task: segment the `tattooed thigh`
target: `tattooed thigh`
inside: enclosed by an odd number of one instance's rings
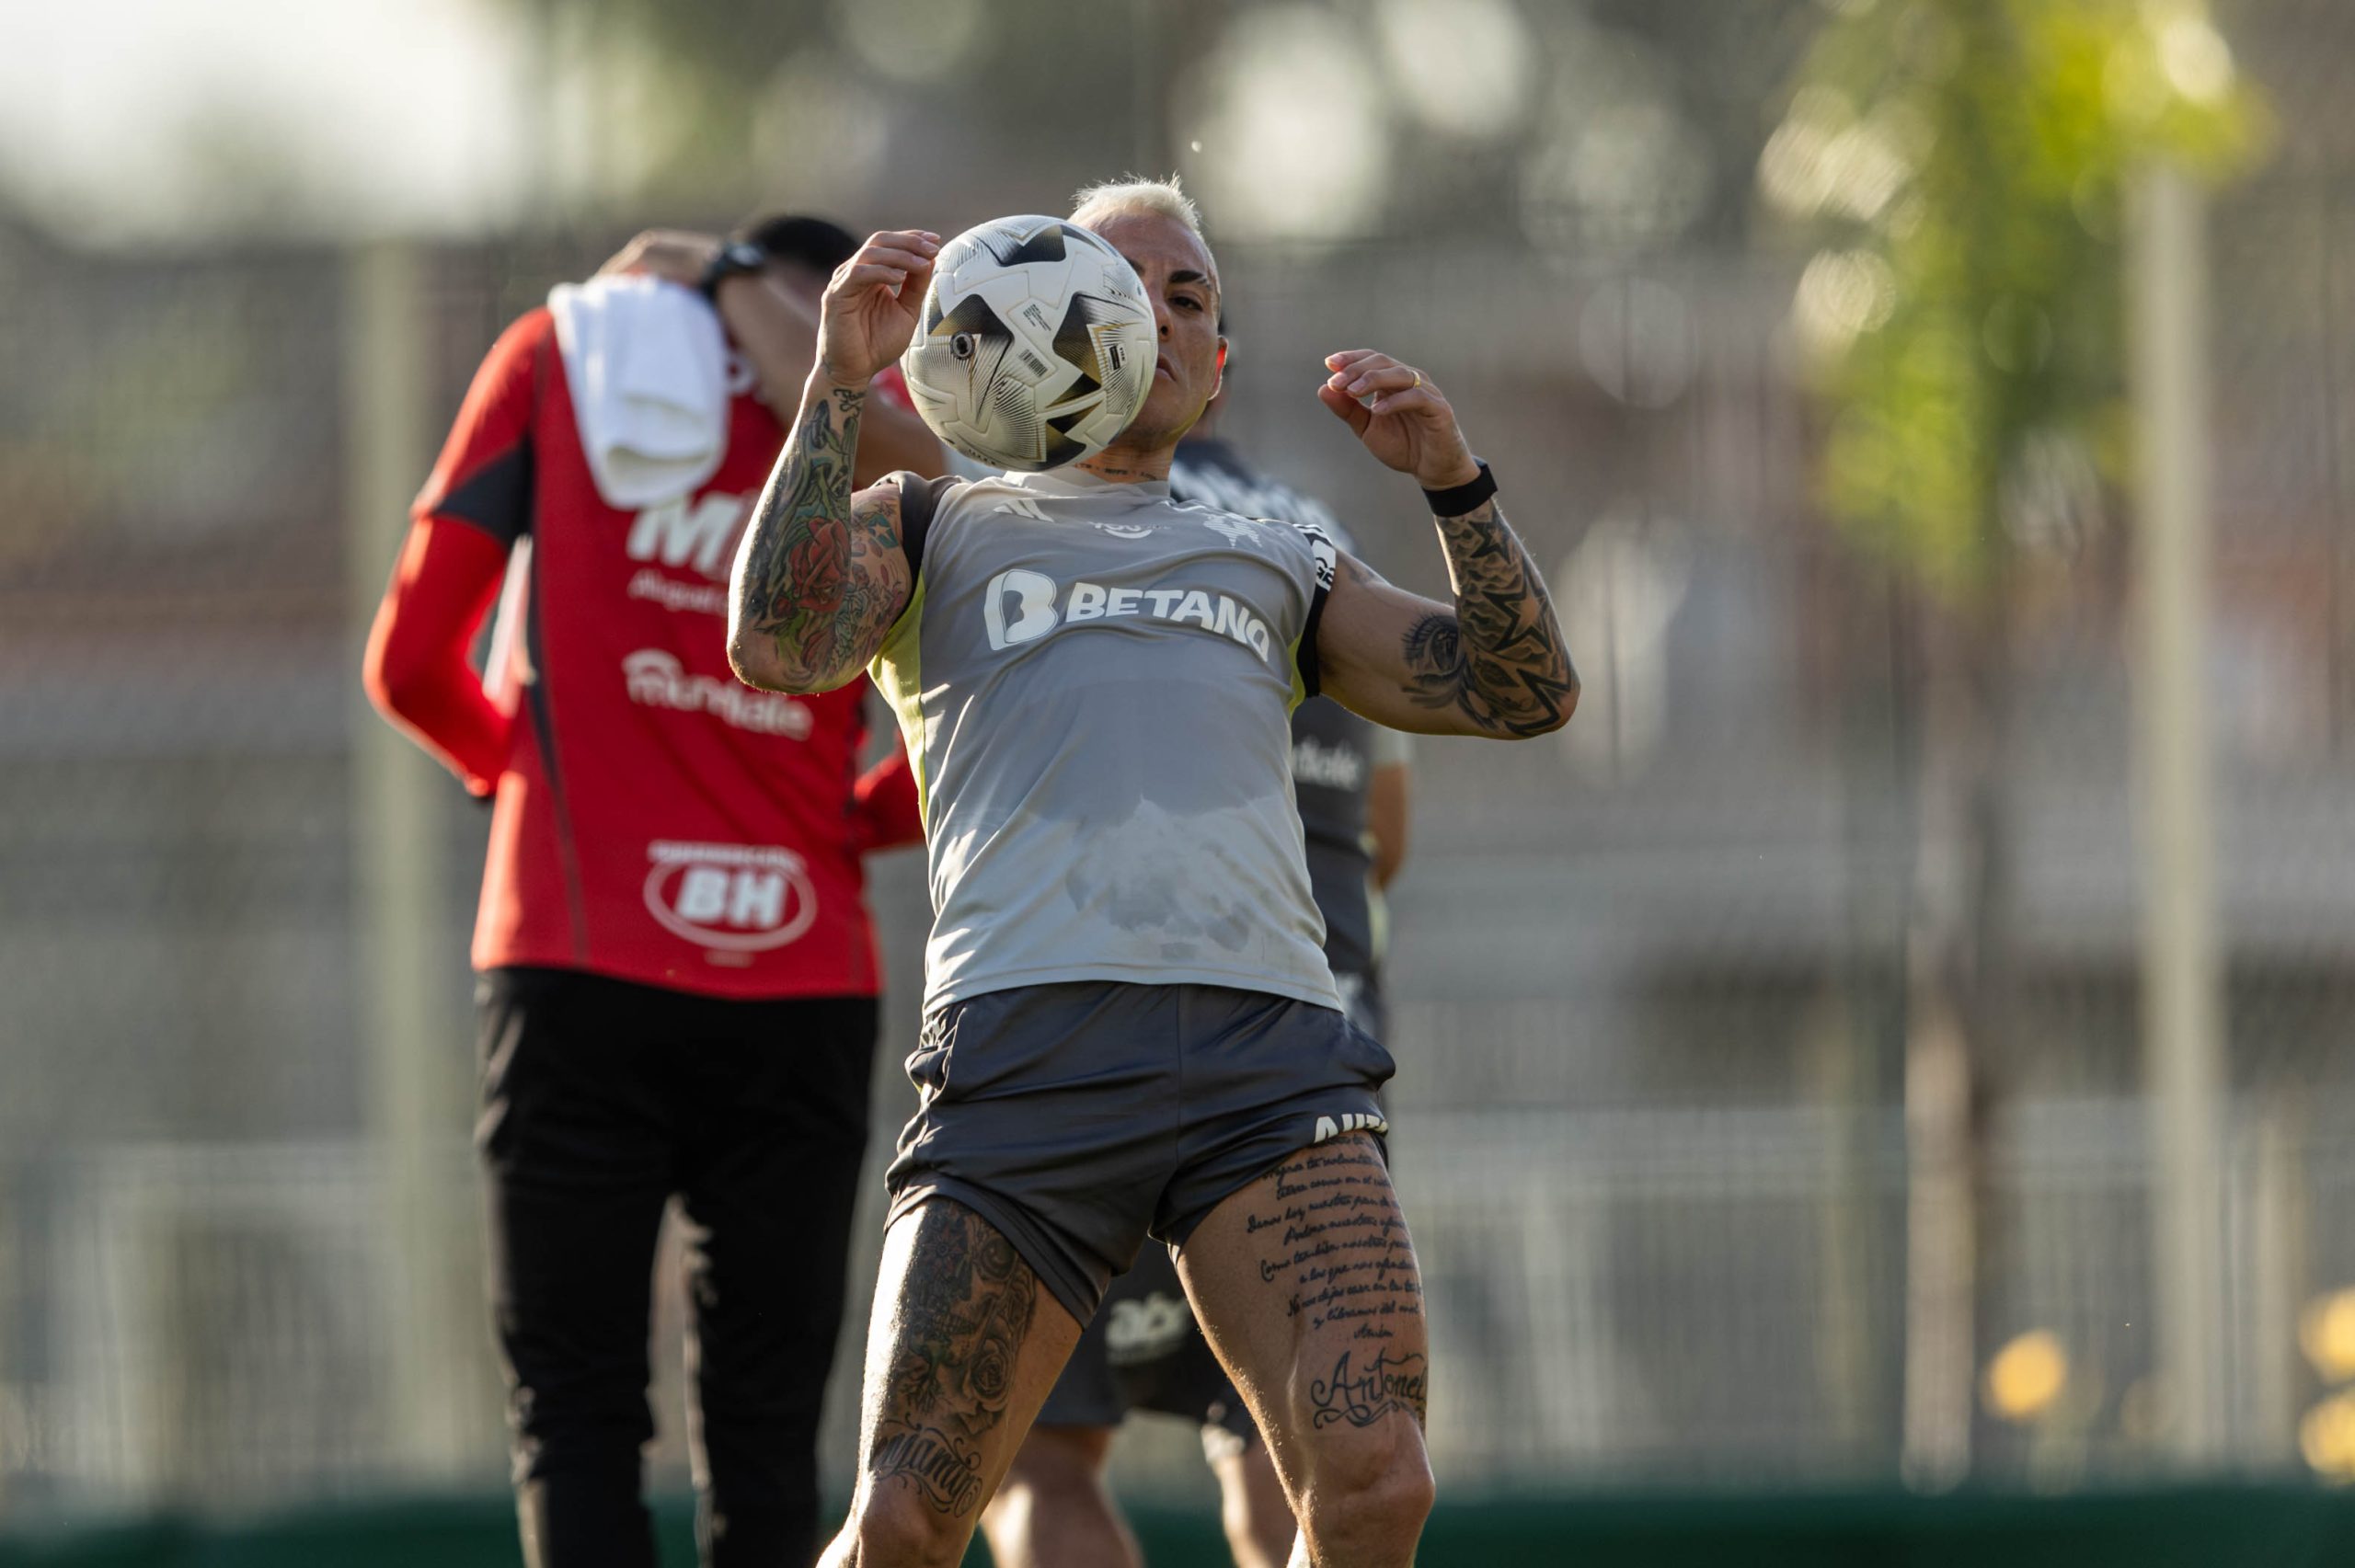
[[[951,1202],[934,1202],[917,1211],[912,1262],[902,1277],[867,1469],[874,1481],[902,1481],[938,1512],[959,1516],[979,1513],[991,1481],[993,1448],[1014,1397],[1017,1366],[1039,1304],[1039,1280],[1007,1240],[978,1215]]]
[[[1411,1242],[1384,1164],[1371,1140],[1361,1136],[1301,1151],[1248,1191],[1242,1221],[1260,1285],[1280,1296],[1300,1362],[1294,1379],[1312,1432],[1342,1425],[1362,1427],[1396,1414],[1425,1423],[1428,1364],[1422,1285]]]

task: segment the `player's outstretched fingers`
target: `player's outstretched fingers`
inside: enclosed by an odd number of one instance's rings
[[[1437,388],[1419,372],[1413,372],[1413,378],[1406,386],[1382,389],[1369,406],[1369,411],[1377,417],[1392,413],[1424,411],[1452,418],[1452,409]]]
[[[880,231],[868,237],[850,259],[850,265],[879,263],[912,268],[921,265],[928,266],[940,250],[939,237],[927,231]]]
[[[881,286],[897,292],[912,274],[907,267],[876,263],[853,263],[844,264],[835,276],[834,287],[837,293],[846,298],[868,288]]]
[[[1318,387],[1317,397],[1327,408],[1350,426],[1355,434],[1362,436],[1370,425],[1373,416],[1364,405],[1328,381]]]
[[[836,292],[848,293],[880,283],[898,292],[911,279],[928,280],[931,265],[939,249],[937,238],[924,231],[883,231],[871,235],[836,271],[831,283]]]
[[[923,235],[879,234],[869,239],[836,270],[833,282],[838,290],[850,292],[882,280],[896,289],[912,277],[927,277],[938,247],[926,242]]]
[[[925,253],[890,246],[873,246],[863,249],[844,265],[846,270],[875,267],[886,267],[908,272],[929,268],[933,258]]]
[[[1353,395],[1361,396],[1377,393],[1401,391],[1421,384],[1420,372],[1395,361],[1383,363],[1371,363],[1354,367],[1354,376],[1348,372],[1337,372],[1337,376],[1350,375],[1343,389]]]
[[[1363,372],[1345,389],[1350,395],[1364,401],[1370,413],[1375,417],[1420,409],[1441,409],[1444,405],[1435,387],[1416,368],[1394,363]]]
[[[938,241],[927,231],[883,231],[870,236],[831,277],[824,292],[819,333],[819,364],[823,373],[839,381],[862,384],[902,354],[913,334],[923,296],[930,286]]]
[[[1361,1132],[1301,1150],[1212,1209],[1180,1249],[1179,1270],[1204,1331],[1261,1426],[1315,1562],[1374,1568],[1407,1568],[1430,1503],[1431,1481],[1422,1438],[1429,1357],[1419,1268],[1379,1147]]]

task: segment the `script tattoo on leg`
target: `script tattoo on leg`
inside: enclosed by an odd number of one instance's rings
[[[1330,1368],[1309,1379],[1310,1421],[1315,1430],[1342,1422],[1362,1427],[1397,1413],[1426,1421],[1428,1365],[1421,1329],[1423,1291],[1408,1235],[1382,1161],[1362,1137],[1308,1150],[1280,1168],[1267,1195],[1246,1217],[1246,1234],[1260,1239],[1259,1277],[1287,1291],[1286,1312],[1311,1333],[1346,1330],[1346,1340]]]
[[[984,1439],[1004,1420],[1019,1351],[1032,1321],[1038,1288],[1037,1276],[1005,1239],[971,1210],[937,1201],[920,1211],[913,1262],[903,1281],[897,1329],[899,1346],[890,1371],[883,1414],[868,1469],[875,1478],[904,1480],[935,1510],[952,1516],[974,1515],[983,1504]]]

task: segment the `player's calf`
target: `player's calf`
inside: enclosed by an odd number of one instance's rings
[[[1141,1568],[1142,1553],[1105,1487],[1102,1474],[1115,1432],[1111,1427],[1038,1426],[1031,1429],[983,1516],[982,1528],[997,1568]]]
[[[1235,1568],[1284,1568],[1292,1561],[1300,1532],[1264,1440],[1255,1436],[1246,1440],[1217,1427],[1204,1429],[1205,1453],[1220,1484],[1222,1501],[1221,1520]]]

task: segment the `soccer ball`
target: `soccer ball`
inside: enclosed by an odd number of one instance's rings
[[[915,334],[900,361],[911,395],[926,424],[953,449],[989,467],[1037,472],[1077,461],[1098,451],[1126,429],[1150,393],[1157,354],[1157,327],[1143,286],[1131,264],[1098,235],[1062,219],[1032,215],[1004,218],[968,229],[941,247]]]

